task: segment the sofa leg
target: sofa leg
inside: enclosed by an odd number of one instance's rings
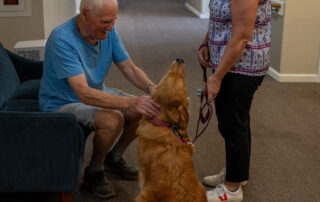
[[[61,192],[61,202],[73,202],[74,200],[74,193],[72,192]]]

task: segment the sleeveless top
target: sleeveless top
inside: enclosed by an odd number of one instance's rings
[[[252,76],[258,76],[265,75],[269,68],[270,64],[269,56],[271,37],[271,5],[270,0],[260,0],[254,29],[252,35],[252,39],[248,43],[239,59],[234,65],[229,72]],[[222,57],[228,42],[232,35],[232,26],[230,4],[231,6],[231,0],[211,0],[209,6],[210,14],[208,34],[209,38],[209,50],[212,69],[216,69]]]

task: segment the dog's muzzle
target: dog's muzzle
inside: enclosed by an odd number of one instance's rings
[[[180,58],[177,58],[176,61],[177,62],[181,64],[185,63],[184,62],[184,60]]]

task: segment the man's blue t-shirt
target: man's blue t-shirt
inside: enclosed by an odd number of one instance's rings
[[[39,98],[40,109],[43,111],[55,111],[64,105],[70,103],[80,102],[80,100],[67,81],[67,78],[84,73],[86,77],[89,86],[96,89],[102,90],[105,77],[111,66],[112,61],[117,63],[127,60],[129,56],[122,43],[114,27],[111,32],[110,30],[107,38],[98,42],[96,46],[89,44],[80,34],[76,21],[76,16],[65,23],[54,29],[50,35],[47,41],[45,50],[44,69],[40,87]]]

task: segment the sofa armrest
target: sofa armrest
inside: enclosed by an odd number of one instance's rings
[[[18,75],[21,81],[22,82],[27,80],[36,79],[41,79],[43,71],[43,62],[41,61],[37,61],[31,60],[27,58],[20,56],[6,49],[7,53],[16,69]]]
[[[80,126],[73,114],[69,113],[19,112],[0,112],[0,160],[1,164],[0,169],[0,192],[28,192],[32,191],[43,192],[71,192],[75,190],[77,184],[82,162],[84,148],[85,138]]]

